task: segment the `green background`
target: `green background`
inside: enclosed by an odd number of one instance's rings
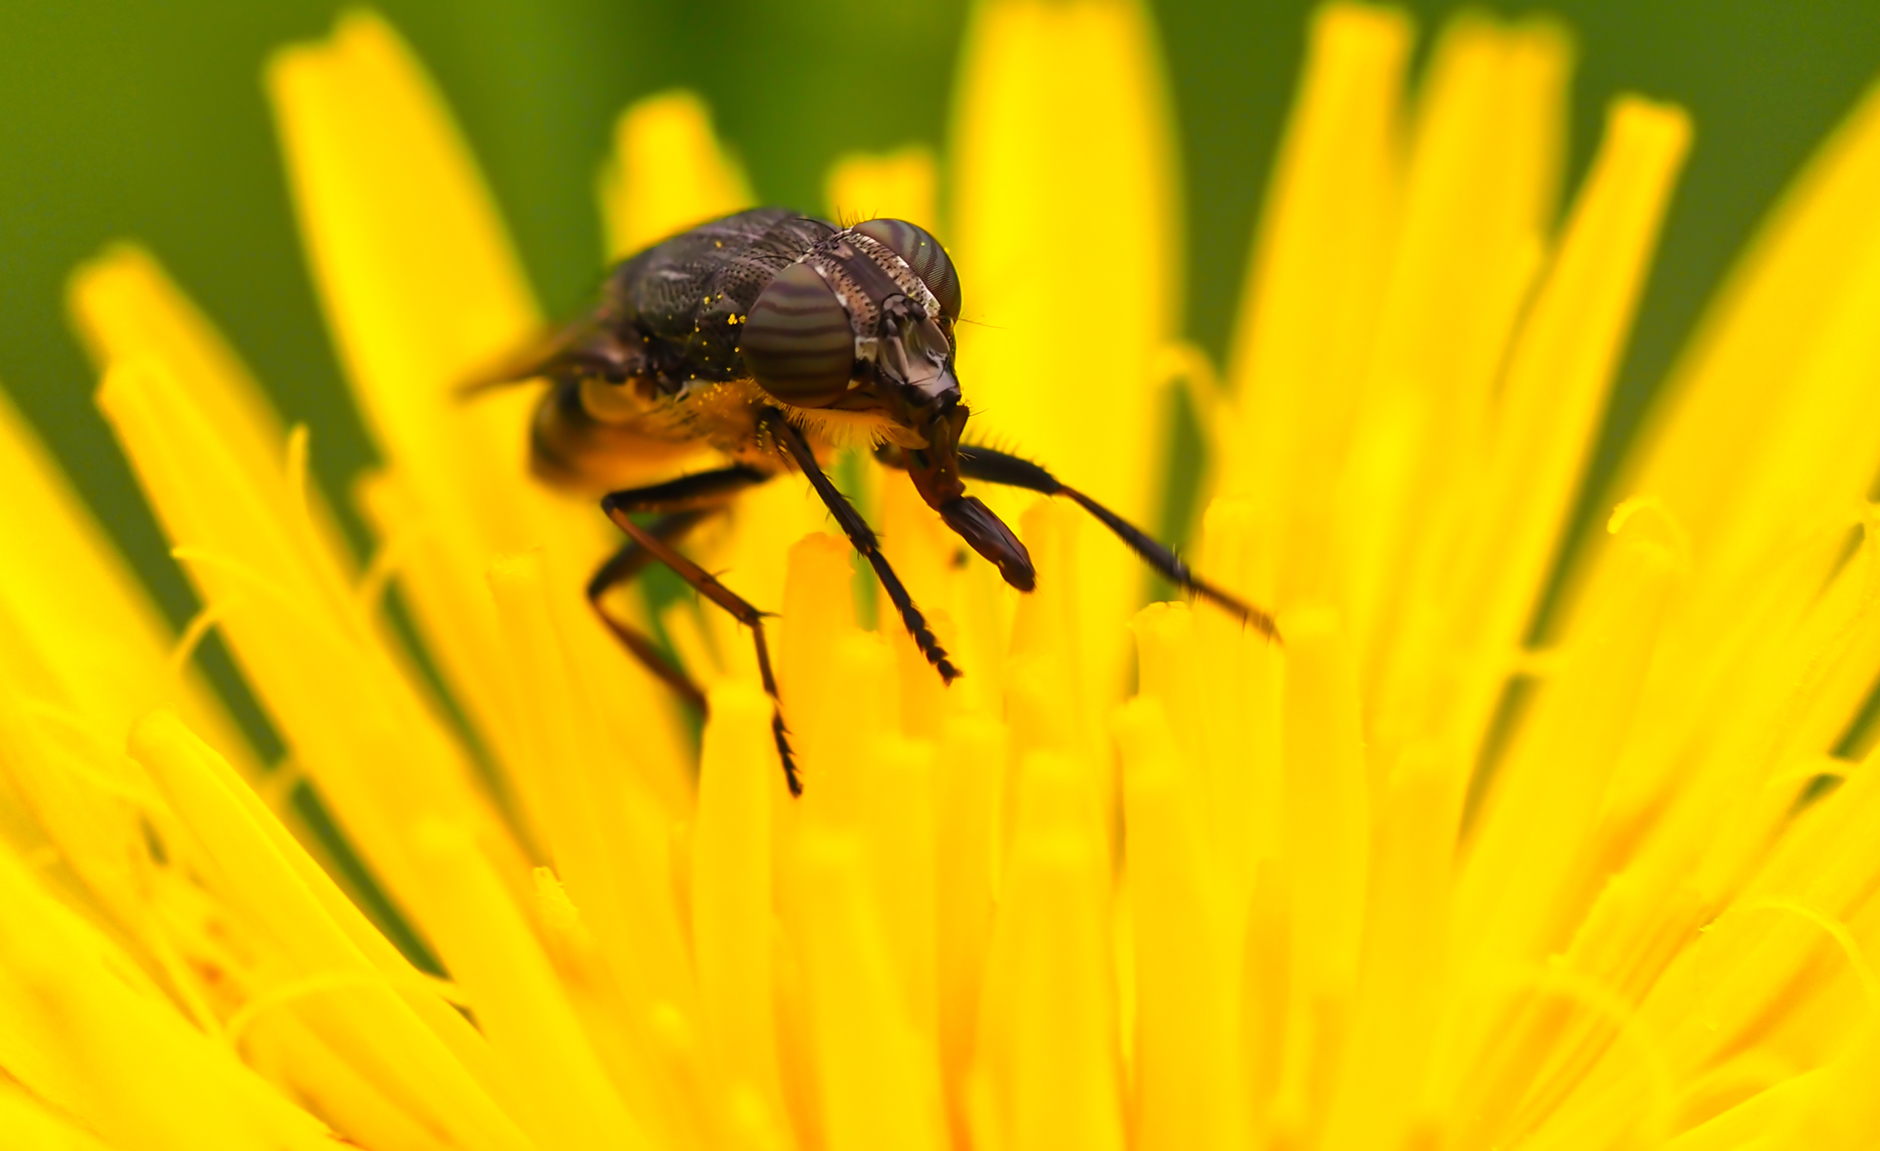
[[[335,497],[372,455],[339,383],[301,259],[259,82],[260,63],[271,46],[324,34],[338,7],[329,0],[167,3],[63,0],[56,4],[7,4],[0,18],[0,380],[65,460],[78,486],[149,578],[167,612],[182,621],[194,604],[90,399],[93,380],[62,315],[61,288],[69,268],[118,236],[145,241],[221,325],[271,388],[286,417],[313,427],[317,477]],[[701,90],[765,200],[816,208],[827,163],[842,150],[944,142],[949,90],[967,6],[959,0],[721,0],[708,4],[575,0],[388,0],[382,7],[436,74],[492,181],[544,303],[554,312],[576,308],[600,272],[592,184],[615,114],[630,99],[679,84]],[[1666,233],[1600,451],[1608,463],[1723,270],[1773,196],[1880,67],[1880,1],[1680,0],[1647,4],[1565,0],[1545,6],[1576,29],[1581,51],[1574,96],[1573,175],[1583,166],[1608,99],[1626,89],[1677,101],[1694,112],[1698,140]],[[1223,351],[1269,159],[1296,76],[1308,3],[1155,2],[1179,114],[1189,211],[1189,332],[1218,356]],[[1426,30],[1453,6],[1411,3]]]

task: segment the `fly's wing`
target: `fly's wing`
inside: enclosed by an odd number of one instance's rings
[[[605,319],[605,310],[571,324],[544,332],[533,342],[482,369],[459,385],[456,394],[465,399],[489,390],[542,378],[557,380],[600,378],[619,383],[639,374],[640,349],[625,347]]]
[[[461,396],[539,378],[559,380],[600,379],[618,383],[644,375],[669,388],[686,378],[730,378],[737,374],[734,325],[727,318],[746,310],[768,279],[832,229],[833,225],[780,208],[757,208],[713,220],[662,241],[623,261],[609,274],[598,306],[576,322],[544,333],[539,339],[473,376],[458,388]]]

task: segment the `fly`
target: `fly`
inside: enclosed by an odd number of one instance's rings
[[[873,219],[848,228],[776,207],[737,213],[671,237],[620,263],[608,276],[599,305],[491,383],[546,377],[552,384],[535,411],[531,429],[531,468],[552,486],[600,493],[602,509],[628,538],[586,586],[591,605],[622,644],[677,693],[702,709],[706,696],[644,633],[605,610],[603,595],[657,560],[752,631],[763,688],[773,698],[773,733],[792,795],[802,789],[785,726],[760,611],[676,549],[681,538],[744,490],[792,469],[802,472],[874,574],[916,645],[945,683],[960,675],[878,546],[874,532],[822,470],[839,439],[872,437],[880,463],[906,472],[923,500],[1015,589],[1032,591],[1036,572],[1022,541],[963,484],[970,479],[1066,497],[1089,511],[1162,576],[1278,641],[1272,616],[1205,581],[1150,536],[1030,460],[962,442],[969,413],[955,373],[955,326],[961,307],[961,283],[947,254],[929,232],[904,220]],[[721,453],[728,465],[652,484],[632,485],[703,448]],[[659,516],[642,525],[634,514]]]

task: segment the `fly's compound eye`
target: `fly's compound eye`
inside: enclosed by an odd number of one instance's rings
[[[795,263],[784,269],[766,286],[752,306],[742,330],[740,351],[748,369],[761,387],[777,399],[799,407],[821,407],[833,402],[848,389],[854,363],[855,340],[848,313],[824,279],[806,263]]]
[[[961,286],[952,262],[937,240],[928,232],[914,224],[899,219],[875,219],[859,224],[854,230],[879,242],[901,257],[933,294],[947,319],[958,319],[961,305]]]

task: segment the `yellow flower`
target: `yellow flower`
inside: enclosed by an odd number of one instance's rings
[[[1720,296],[1610,496],[1608,533],[1575,559],[1543,642],[1530,637],[1690,128],[1676,109],[1622,98],[1584,182],[1558,212],[1568,47],[1553,26],[1461,17],[1441,33],[1414,98],[1405,85],[1413,31],[1397,12],[1337,3],[1319,13],[1223,381],[1178,340],[1178,204],[1166,103],[1144,8],[1131,0],[986,0],[969,30],[944,226],[967,283],[966,389],[985,423],[1138,520],[1152,503],[1160,413],[1177,382],[1204,413],[1214,471],[1203,570],[1282,615],[1283,651],[1208,608],[1157,604],[1135,615],[1136,687],[1126,692],[1140,566],[1070,508],[1001,496],[1038,562],[1038,592],[1020,598],[955,547],[903,481],[866,479],[890,554],[968,674],[946,691],[895,626],[858,626],[848,550],[795,481],[751,495],[697,553],[754,602],[779,611],[779,668],[809,792],[786,797],[746,645],[724,618],[678,602],[659,621],[713,700],[696,762],[681,713],[588,616],[579,586],[610,540],[604,519],[525,479],[526,389],[462,405],[451,390],[542,323],[467,150],[413,59],[378,18],[347,16],[329,41],[284,50],[266,73],[312,270],[337,346],[386,464],[358,487],[380,550],[358,571],[306,481],[308,435],[283,430],[236,358],[145,253],[118,249],[77,272],[71,307],[104,375],[99,399],[207,608],[174,638],[10,408],[0,416],[0,912],[0,1146],[37,1148],[542,1150],[586,1147],[1323,1149],[1862,1148],[1880,1145],[1880,990],[1868,957],[1880,927],[1880,796],[1862,707],[1880,669],[1880,563],[1866,497],[1880,450],[1880,97],[1869,97],[1817,157]],[[694,98],[669,95],[628,110],[600,190],[614,254],[750,200]],[[938,221],[936,165],[919,151],[844,161],[831,176],[829,211]],[[290,752],[264,768],[190,664],[206,631],[219,629]],[[389,623],[381,599],[396,585],[452,707]],[[1075,343],[1053,324],[1068,300],[1097,323]]]

